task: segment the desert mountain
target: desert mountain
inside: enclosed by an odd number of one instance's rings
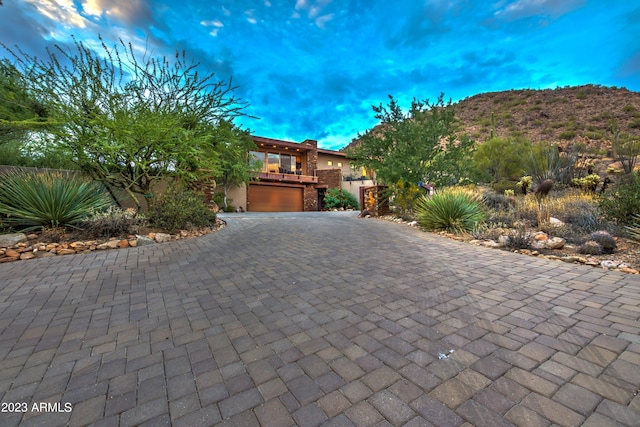
[[[608,87],[597,85],[579,86],[540,90],[531,89],[484,93],[463,99],[455,104],[456,114],[460,120],[463,131],[480,143],[490,138],[493,130],[494,135],[500,137],[524,137],[534,142],[547,141],[565,146],[580,141],[584,142],[592,149],[605,149],[610,147],[612,137],[611,126],[611,118],[615,119],[621,133],[640,137],[640,92],[633,92],[624,88]]]

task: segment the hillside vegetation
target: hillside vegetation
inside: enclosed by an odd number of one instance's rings
[[[492,127],[496,137],[523,137],[533,142],[547,141],[566,146],[579,141],[585,142],[590,148],[610,149],[612,137],[611,119],[615,118],[621,133],[640,136],[640,93],[621,88],[592,85],[540,90],[531,89],[484,93],[469,97],[455,104],[456,114],[466,133],[478,142],[483,142],[491,137]]]

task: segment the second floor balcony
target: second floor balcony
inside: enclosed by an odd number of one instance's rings
[[[302,175],[301,173],[273,171],[271,172],[259,172],[256,177],[263,181],[274,181],[281,182],[310,184],[318,183],[318,176]]]

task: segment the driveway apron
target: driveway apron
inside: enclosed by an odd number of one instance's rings
[[[225,214],[226,228],[204,237],[149,246],[0,264],[0,426],[162,426],[370,426],[614,426],[640,426],[640,277],[469,245],[392,222],[357,218],[353,212],[283,214]]]

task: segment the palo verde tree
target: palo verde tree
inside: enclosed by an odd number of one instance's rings
[[[230,82],[218,81],[213,73],[201,74],[198,69],[201,64],[188,60],[184,51],[171,58],[154,58],[147,51],[140,55],[137,49],[121,40],[110,48],[100,37],[100,44],[96,51],[78,40],[70,50],[56,46],[42,59],[4,47],[12,53],[27,82],[29,91],[44,101],[57,125],[46,131],[53,143],[68,150],[73,161],[86,173],[109,186],[122,188],[140,209],[136,194],[145,195],[147,202],[151,202],[151,191],[154,183],[169,176],[179,176],[186,180],[199,178],[203,169],[208,174],[216,170],[218,158],[215,148],[215,130],[222,120],[231,120],[242,113],[245,104],[233,96],[234,88]]]
[[[28,131],[45,127],[49,124],[47,108],[36,97],[29,93],[26,82],[22,74],[7,58],[0,59],[0,144],[16,141],[22,141],[27,139]]]
[[[456,134],[459,128],[451,101],[445,104],[442,93],[434,104],[426,100],[413,100],[410,109],[405,113],[393,97],[389,96],[390,100],[388,106],[372,106],[376,118],[380,120],[380,124],[359,137],[359,144],[348,150],[348,156],[353,159],[354,165],[375,170],[378,180],[383,183],[392,184],[402,181],[411,183],[430,182],[438,186],[456,184],[465,181],[469,176],[468,161],[473,145],[472,141],[466,136]]]
[[[216,130],[216,151],[218,154],[218,166],[214,176],[217,184],[222,186],[224,194],[224,208],[228,207],[227,197],[228,191],[231,186],[237,186],[243,183],[248,183],[255,173],[261,169],[262,165],[249,156],[249,151],[256,147],[248,132],[238,128],[231,123],[223,120]]]
[[[68,153],[52,147],[42,135],[46,135],[46,130],[54,125],[46,105],[33,94],[29,92],[25,78],[22,73],[5,58],[0,60],[0,163],[17,166],[25,166],[59,168],[66,169],[73,168],[73,164],[69,160]]]

